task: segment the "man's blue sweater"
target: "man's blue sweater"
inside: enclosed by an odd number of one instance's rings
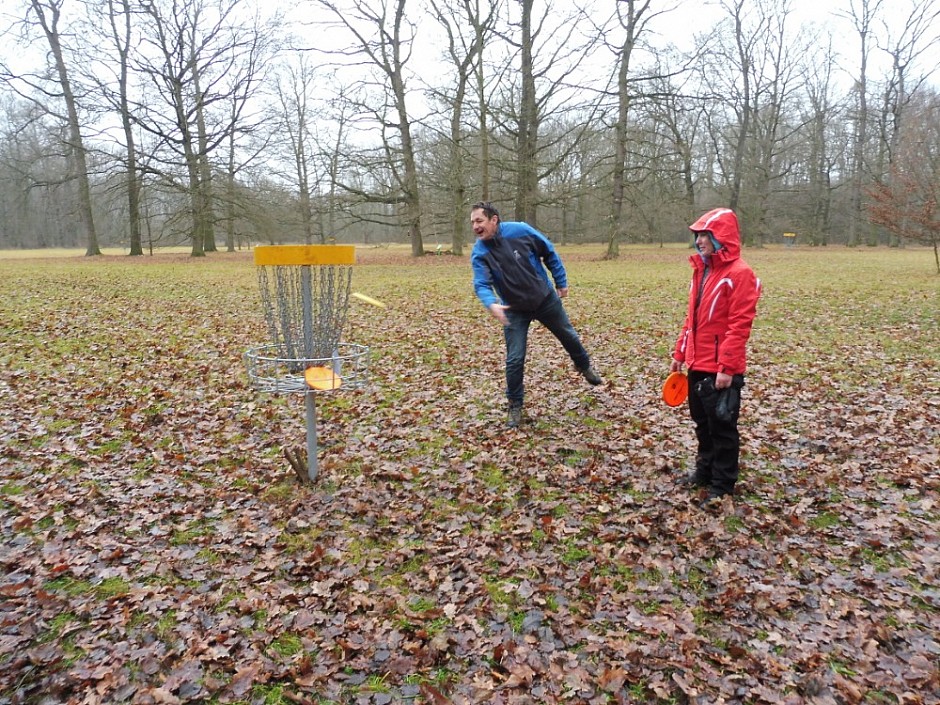
[[[551,272],[555,289],[567,288],[566,271],[551,242],[540,232],[524,222],[501,222],[495,236],[488,240],[477,239],[471,254],[474,288],[477,296],[485,308],[500,301],[517,311],[535,311],[554,290],[545,267]]]

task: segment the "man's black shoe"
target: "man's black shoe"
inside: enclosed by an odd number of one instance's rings
[[[678,479],[677,482],[680,486],[689,488],[704,487],[708,487],[710,484],[710,480],[703,478],[694,472],[683,476]]]
[[[595,386],[602,384],[603,380],[592,366],[579,371],[586,381]]]
[[[522,414],[522,406],[511,404],[509,408],[507,420],[507,427],[512,428],[518,428],[521,422]]]
[[[714,490],[710,490],[707,496],[699,505],[702,510],[711,510],[720,508],[723,501],[723,497],[728,493],[724,493]]]

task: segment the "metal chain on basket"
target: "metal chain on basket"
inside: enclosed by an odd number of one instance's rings
[[[327,360],[333,355],[339,343],[346,321],[353,269],[348,266],[302,266],[258,266],[258,278],[264,314],[272,342],[283,350],[282,357],[290,359]]]

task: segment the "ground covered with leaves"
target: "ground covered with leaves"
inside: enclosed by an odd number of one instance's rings
[[[354,300],[344,340],[372,348],[370,384],[317,394],[320,478],[315,485],[301,485],[282,452],[304,442],[304,397],[260,394],[250,387],[241,356],[250,347],[268,342],[250,255],[0,261],[0,703],[741,703],[937,703],[940,699],[940,541],[940,390],[938,282],[927,250],[762,249],[744,252],[764,283],[742,413],[743,469],[737,495],[714,513],[698,510],[695,494],[675,484],[691,460],[692,434],[684,409],[667,409],[658,396],[684,305],[689,272],[685,248],[626,248],[619,262],[601,261],[599,248],[562,248],[573,285],[567,307],[607,384],[591,389],[574,371],[553,337],[534,327],[531,334],[525,423],[519,430],[504,429],[502,331],[473,298],[467,259],[434,255],[416,262],[397,250],[361,250],[352,288],[388,303],[385,311]]]

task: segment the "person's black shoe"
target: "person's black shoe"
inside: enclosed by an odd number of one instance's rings
[[[676,483],[683,487],[690,488],[708,487],[711,484],[709,479],[702,478],[701,476],[694,472],[681,476]]]
[[[521,423],[522,413],[522,405],[511,404],[509,407],[507,421],[507,427],[512,428],[518,428]]]
[[[589,366],[589,367],[579,371],[588,383],[595,386],[599,385],[603,383],[602,379],[594,368]]]
[[[724,493],[714,490],[709,490],[708,494],[699,505],[702,510],[714,510],[718,509],[722,506],[723,498],[728,493]]]

